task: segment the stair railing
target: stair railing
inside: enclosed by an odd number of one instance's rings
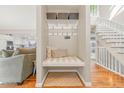
[[[124,60],[118,60],[120,59],[116,56],[118,55],[114,55],[113,52],[110,51],[109,48],[105,47],[106,46],[100,47],[102,46],[97,46],[97,55],[96,53],[97,57],[97,61],[96,61],[98,65],[99,65],[107,69],[120,75],[124,77],[124,63],[122,61]],[[124,36],[123,34],[124,32],[124,26],[123,24],[119,24],[113,21],[108,20],[103,18],[97,18],[97,25],[100,25],[104,27],[113,30],[111,31],[115,31],[118,33],[109,33],[110,35],[109,34],[110,39],[112,37],[113,40],[117,40],[116,39],[118,36],[119,37],[120,43],[117,43],[117,48],[118,47],[123,45],[122,40],[124,40],[122,36]],[[124,53],[124,48],[120,48],[121,49],[117,52],[120,53],[118,52],[123,53]],[[103,31],[101,30],[100,30],[101,32]],[[114,47],[116,44],[116,43],[113,44],[115,44]],[[113,37],[117,37],[116,38],[115,38]],[[98,30],[99,32],[99,29]]]
[[[99,17],[97,17],[97,24],[100,24],[108,28],[110,28],[116,31],[124,31],[124,24],[120,24],[116,22],[103,18]]]

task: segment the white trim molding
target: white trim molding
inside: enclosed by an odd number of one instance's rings
[[[90,82],[85,81],[83,77],[82,77],[78,71],[77,72],[80,78],[86,87],[87,86],[91,86],[93,84]]]
[[[86,87],[87,86],[91,86],[93,84],[90,82],[85,82],[83,81]]]
[[[56,69],[58,70],[48,70],[48,72],[78,72],[75,70],[60,70]]]
[[[36,82],[35,87],[37,87],[37,88],[42,86],[42,83],[37,83]]]
[[[41,82],[40,83],[36,83],[36,85],[34,86],[38,87],[42,87],[43,84],[47,76],[48,72],[44,75],[44,76]]]

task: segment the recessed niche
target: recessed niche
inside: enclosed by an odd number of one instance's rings
[[[47,13],[47,19],[57,19],[57,13]]]

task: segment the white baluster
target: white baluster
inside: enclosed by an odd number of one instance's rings
[[[117,60],[115,58],[115,72],[117,72]]]
[[[121,76],[121,63],[119,61],[119,73]]]

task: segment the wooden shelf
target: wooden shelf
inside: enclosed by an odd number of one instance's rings
[[[74,20],[75,18],[75,20],[79,19],[79,13],[58,13],[55,12],[51,13],[47,13],[47,19],[53,20],[57,19],[56,20],[60,19],[58,20]]]

